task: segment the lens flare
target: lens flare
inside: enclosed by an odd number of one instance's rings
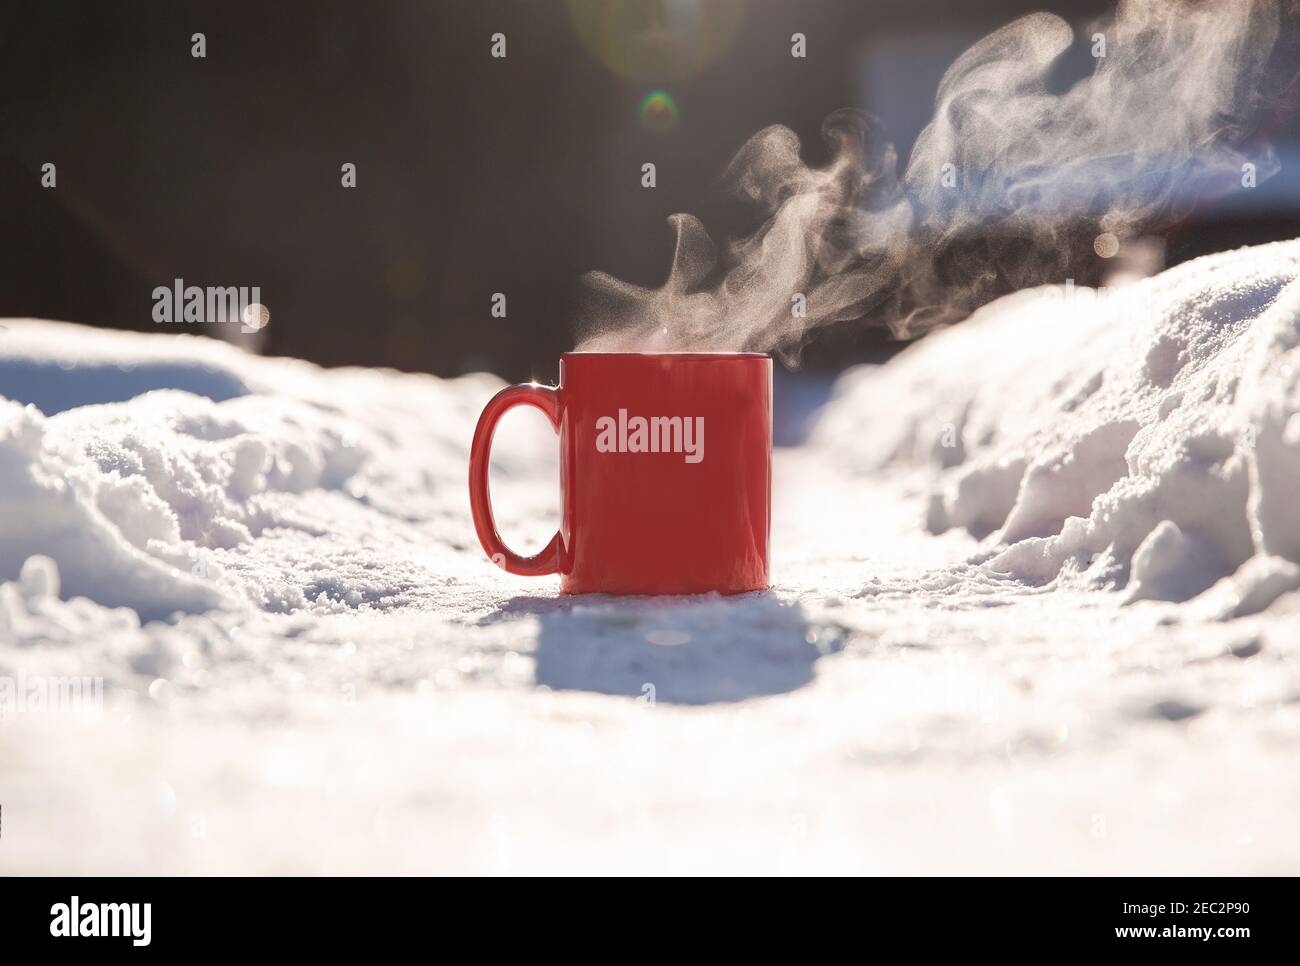
[[[646,95],[640,104],[639,113],[642,125],[650,130],[660,133],[666,132],[676,125],[678,118],[678,109],[671,95],[662,90],[655,90]]]
[[[270,313],[266,306],[260,303],[252,303],[244,308],[241,317],[241,322],[246,329],[256,331],[265,327],[270,322]]]
[[[1106,259],[1113,258],[1119,253],[1121,245],[1117,236],[1110,232],[1103,232],[1094,238],[1094,251],[1100,257]]]
[[[723,57],[734,43],[744,17],[745,0],[566,0],[570,19],[579,39],[587,51],[615,75],[626,80],[645,83],[671,83],[694,75]]]

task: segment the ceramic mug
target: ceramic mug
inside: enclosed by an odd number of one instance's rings
[[[470,453],[469,484],[472,515],[480,541],[489,558],[511,573],[525,575],[559,574],[566,593],[652,594],[733,593],[766,589],[769,582],[772,363],[768,355],[751,353],[574,353],[562,355],[559,387],[526,384],[505,388],[488,402],[478,422]],[[533,406],[546,414],[559,435],[561,454],[562,523],[560,529],[541,552],[528,558],[510,551],[495,529],[487,477],[492,439],[501,415],[518,404]]]

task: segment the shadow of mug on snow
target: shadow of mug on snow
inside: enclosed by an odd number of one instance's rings
[[[536,683],[557,690],[577,690],[635,697],[644,701],[696,705],[790,692],[812,681],[814,664],[827,648],[818,645],[799,604],[785,604],[769,592],[735,596],[668,599],[591,597],[574,599],[572,605],[538,612],[540,628],[536,652]]]

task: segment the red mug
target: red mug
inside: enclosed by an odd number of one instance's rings
[[[753,353],[574,353],[562,355],[558,388],[529,384],[506,387],[489,401],[478,421],[470,453],[469,486],[472,513],[479,540],[490,558],[508,572],[523,575],[559,574],[565,593],[655,594],[736,593],[766,589],[769,584],[772,368],[769,356]],[[492,439],[500,416],[516,405],[531,405],[546,414],[559,435],[561,451],[562,526],[542,552],[526,558],[506,548],[494,524],[487,479]]]

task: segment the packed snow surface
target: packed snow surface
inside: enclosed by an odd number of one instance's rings
[[[9,320],[0,335],[0,592],[0,872],[1300,872],[1300,778],[1294,766],[1300,702],[1300,242],[1205,257],[1144,281],[1097,292],[1065,286],[1020,293],[910,347],[887,365],[854,369],[838,379],[807,443],[775,452],[773,591],[730,598],[561,597],[557,579],[510,577],[484,559],[468,516],[465,457],[477,414],[500,381],[483,375],[450,380],[254,357],[216,340],[103,332],[60,323]],[[501,527],[521,551],[543,546],[558,519],[556,442],[541,417],[516,414],[497,436],[492,489]]]

